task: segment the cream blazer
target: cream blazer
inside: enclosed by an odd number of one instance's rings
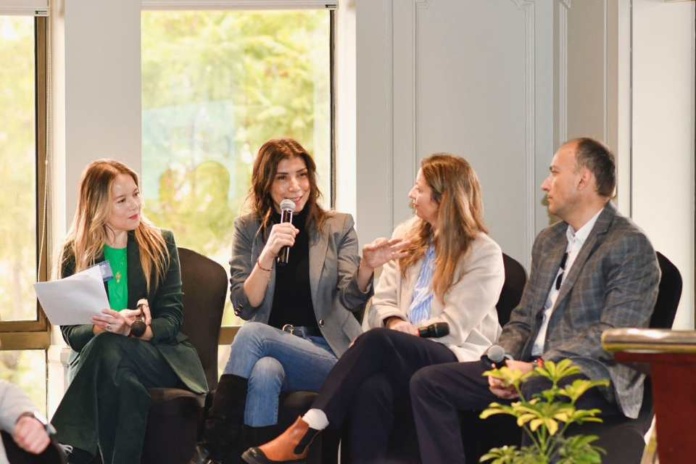
[[[442,302],[434,296],[431,311],[431,317],[418,326],[425,326],[437,322],[448,322],[451,334],[434,340],[444,344],[453,351],[459,361],[470,361],[478,359],[489,346],[495,343],[501,331],[495,306],[498,300],[504,281],[504,268],[501,248],[487,235],[481,232],[473,243],[468,253],[462,258],[455,271],[454,284],[446,293]],[[413,291],[422,265],[422,260],[409,268],[403,278],[398,261],[393,261],[385,264],[377,285],[369,313],[368,324],[370,328],[383,327],[385,319],[393,316],[408,320]],[[393,237],[403,237],[419,219],[414,218],[396,227]]]

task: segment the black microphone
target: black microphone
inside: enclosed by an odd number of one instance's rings
[[[145,332],[147,327],[144,321],[143,321],[139,319],[135,321],[134,321],[132,325],[131,326],[131,331],[130,333],[135,337],[140,338]]]
[[[425,327],[418,327],[419,336],[422,338],[440,338],[450,334],[449,325],[447,322],[438,322],[429,325]]]
[[[146,324],[143,319],[144,317],[144,313],[142,308],[144,304],[147,304],[146,300],[142,299],[138,302],[137,309],[141,312],[137,317],[136,315],[136,319],[131,326],[131,330],[130,334],[139,339],[145,332],[147,328]]]
[[[505,361],[508,359],[511,359],[510,356],[506,355],[504,350],[501,346],[497,345],[491,345],[488,349],[481,357],[482,361],[494,366],[498,369],[506,365]]]
[[[295,203],[291,200],[285,199],[280,202],[281,216],[281,223],[291,223],[292,221],[293,214],[295,210]],[[286,246],[282,247],[277,258],[278,265],[284,265],[288,263],[289,257],[290,247]]]

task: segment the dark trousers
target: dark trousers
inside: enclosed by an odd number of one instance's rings
[[[409,410],[409,382],[414,373],[425,366],[456,361],[454,353],[442,344],[415,336],[387,329],[373,329],[358,337],[352,347],[340,357],[321,389],[312,407],[322,410],[326,414],[331,426],[340,429],[346,419],[350,417],[351,458],[361,463],[380,462],[385,458],[394,422],[395,412]]]
[[[150,403],[149,387],[185,387],[163,357],[151,343],[110,333],[103,333],[94,337],[81,351],[75,365],[71,367],[76,373],[51,421],[57,430],[56,440],[95,455],[99,448],[104,464],[131,464],[140,462]]]
[[[459,411],[480,411],[487,408],[491,402],[507,403],[491,393],[489,389],[488,378],[482,374],[491,368],[480,361],[463,363],[451,363],[427,367],[419,371],[411,380],[410,391],[422,462],[452,464],[465,462],[464,450],[461,435]],[[579,399],[576,405],[579,409],[589,409],[598,408],[602,410],[602,416],[609,416],[619,414],[616,405],[607,401],[598,389],[591,389]],[[549,388],[552,384],[546,379],[536,377],[529,380],[522,385],[522,394],[528,399],[534,394]],[[587,378],[581,374],[564,379],[559,385],[566,385],[579,378]]]

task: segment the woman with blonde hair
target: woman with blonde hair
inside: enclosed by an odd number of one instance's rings
[[[397,227],[393,235],[408,243],[403,258],[385,265],[374,295],[369,317],[371,330],[360,336],[331,371],[311,409],[280,436],[267,444],[246,451],[242,458],[248,463],[296,462],[305,458],[309,444],[316,434],[327,427],[341,428],[345,419],[350,418],[349,454],[355,462],[384,462],[393,430],[410,423],[409,380],[417,370],[428,365],[477,359],[496,339],[500,332],[495,306],[504,280],[502,253],[499,247],[486,233],[479,180],[467,160],[449,154],[436,154],[423,160],[414,185],[409,194],[416,217]],[[423,329],[433,323],[448,323],[449,333],[439,338],[421,338]]]
[[[58,431],[57,438],[68,449],[68,463],[88,463],[100,452],[103,464],[130,464],[140,462],[150,402],[149,387],[183,387],[197,393],[206,393],[207,385],[203,369],[194,347],[180,331],[183,319],[182,288],[177,248],[172,233],[158,229],[143,218],[138,175],[121,162],[106,159],[92,162],[83,173],[80,183],[77,209],[59,260],[59,277],[65,277],[107,261],[112,276],[105,283],[110,306],[88,324],[60,327],[63,337],[72,350],[69,362],[70,384],[52,420]]]
[[[222,375],[206,420],[203,440],[192,462],[239,462],[241,451],[247,446],[263,443],[277,434],[279,398],[282,391],[318,391],[332,367],[362,330],[353,313],[361,311],[372,294],[373,270],[393,258],[401,257],[401,240],[379,240],[363,247],[361,260],[353,220],[351,215],[323,209],[318,202],[321,194],[317,185],[315,163],[305,148],[292,138],[271,139],[260,147],[254,164],[248,201],[251,211],[236,219],[230,268],[230,291],[235,313],[248,321],[241,327],[232,344],[230,357]],[[281,203],[294,211],[291,221],[282,221]],[[282,250],[288,250],[287,260],[278,260]]]

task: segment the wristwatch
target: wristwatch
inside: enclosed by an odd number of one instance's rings
[[[47,420],[45,416],[38,411],[28,411],[21,414],[17,419],[18,422],[21,417],[30,417],[35,419],[41,423],[49,435],[54,435],[56,432],[56,430],[51,423]]]

